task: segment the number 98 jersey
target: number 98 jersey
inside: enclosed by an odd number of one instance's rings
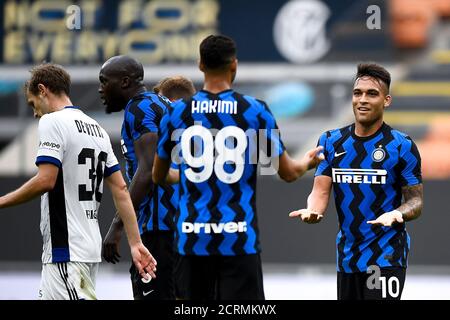
[[[36,162],[36,166],[47,162],[60,168],[54,189],[44,194],[41,198],[41,231],[43,238],[43,246],[42,263],[50,263],[74,261],[92,263],[101,261],[101,236],[98,224],[98,211],[103,191],[103,179],[120,169],[112,148],[108,134],[96,121],[86,115],[76,107],[67,107],[62,110],[45,115],[39,120],[39,145]]]
[[[256,211],[256,180],[258,163],[268,163],[285,151],[281,141],[276,121],[265,103],[252,97],[240,94],[232,90],[228,90],[215,94],[202,90],[189,99],[175,102],[161,120],[158,153],[158,157],[180,164],[180,198],[178,212],[176,216],[176,235],[177,251],[183,255],[197,255],[202,256],[215,255],[230,256],[260,253],[260,247]]]

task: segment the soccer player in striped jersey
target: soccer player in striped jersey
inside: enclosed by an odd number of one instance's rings
[[[404,285],[410,241],[405,222],[418,218],[421,214],[423,202],[423,191],[421,175],[421,160],[419,152],[415,144],[409,136],[392,128],[383,121],[384,110],[390,105],[392,99],[389,93],[391,78],[389,72],[378,64],[359,64],[354,84],[352,102],[355,121],[352,125],[325,132],[320,138],[318,144],[324,148],[325,160],[317,167],[312,191],[307,200],[307,208],[289,213],[291,217],[299,217],[306,223],[319,223],[327,207],[332,187],[334,194],[339,223],[339,232],[337,236],[337,276],[338,300],[356,299],[364,300],[375,299],[400,299]]]
[[[124,223],[134,263],[143,277],[150,279],[145,273],[150,273],[154,278],[155,261],[149,252],[142,244],[133,207],[116,158],[113,152],[108,134],[96,121],[85,114],[77,107],[72,105],[69,97],[70,75],[59,66],[52,64],[43,64],[31,69],[31,78],[26,84],[27,103],[32,107],[35,117],[39,119],[39,145],[36,163],[39,172],[20,188],[0,198],[0,208],[21,204],[41,195],[41,230],[43,238],[42,277],[39,295],[41,299],[75,300],[82,299],[96,299],[95,282],[99,264],[101,260],[101,236],[98,223],[98,212],[103,192],[103,184],[106,183],[111,190],[115,204]]]
[[[189,79],[183,76],[173,76],[165,78],[160,81],[153,87],[153,91],[169,99],[172,103],[180,99],[187,99],[194,95],[196,91],[193,82]],[[183,260],[177,251],[175,252],[174,275],[175,296],[177,300],[185,300],[187,296],[188,285],[187,276],[188,268],[184,267]],[[171,168],[174,168],[173,163]],[[178,166],[174,167],[178,169]]]
[[[169,107],[170,101],[165,98],[147,90],[143,82],[144,72],[142,64],[128,56],[117,56],[109,59],[102,67],[99,74],[100,85],[99,92],[106,106],[106,113],[124,111],[124,119],[121,132],[122,140],[122,151],[126,161],[126,172],[130,185],[130,192],[134,207],[138,215],[138,223],[144,245],[149,248],[158,262],[158,277],[149,283],[141,281],[141,277],[136,268],[132,265],[130,271],[134,298],[149,300],[175,300],[173,274],[174,254],[173,249],[174,227],[174,215],[178,202],[178,184],[163,186],[153,184],[151,177],[154,155],[156,151],[158,135],[158,129],[162,115]],[[116,215],[104,240],[104,257],[106,261],[114,263],[119,261],[118,245],[120,240],[123,227],[120,217]]]
[[[185,298],[200,300],[217,299],[226,300],[251,299],[264,300],[263,280],[260,255],[260,247],[256,208],[256,192],[257,162],[253,156],[259,147],[268,153],[266,158],[259,152],[259,161],[270,159],[278,170],[271,171],[287,181],[294,181],[319,163],[321,146],[313,149],[300,160],[294,160],[289,157],[279,136],[276,122],[267,105],[262,101],[234,91],[231,87],[237,71],[236,47],[234,41],[227,36],[211,35],[204,39],[200,45],[200,59],[199,66],[205,77],[203,89],[191,97],[175,102],[161,121],[161,129],[152,177],[156,183],[164,183],[172,161],[181,150],[182,158],[180,166],[180,200],[176,220],[176,247],[183,261],[183,267],[187,275],[187,290]],[[267,145],[269,150],[264,150],[263,145]]]

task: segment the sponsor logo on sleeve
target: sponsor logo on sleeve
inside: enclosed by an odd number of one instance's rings
[[[44,149],[55,150],[55,151],[60,149],[60,144],[52,142],[45,141],[45,142],[40,141],[39,143],[39,147],[40,149]]]

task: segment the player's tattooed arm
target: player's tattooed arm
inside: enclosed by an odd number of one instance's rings
[[[421,184],[411,186],[406,186],[402,188],[402,194],[404,199],[404,203],[399,207],[396,209],[401,212],[404,220],[407,221],[413,220],[418,218],[421,214],[423,206],[423,185]]]

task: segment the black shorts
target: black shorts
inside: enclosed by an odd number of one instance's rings
[[[178,269],[181,275],[182,281],[180,287],[184,299],[193,300],[264,300],[263,278],[260,254],[254,254],[252,255],[230,256],[180,256]]]
[[[187,279],[188,275],[186,274],[188,269],[189,268],[185,267],[184,268],[185,260],[182,259],[183,256],[176,252],[175,251],[174,258],[175,256],[174,269],[174,280],[175,292],[175,296],[177,300],[186,300],[187,294],[187,290],[188,286],[187,283]]]
[[[147,283],[143,282],[133,263],[130,269],[131,278],[134,300],[174,300],[175,298],[173,272],[174,274],[174,248],[173,246],[174,236],[172,231],[148,231],[141,235],[142,241],[157,261],[157,265],[156,278]]]
[[[406,268],[391,268],[381,268],[379,273],[368,273],[364,272],[350,273],[337,272],[337,282],[338,300],[400,300],[405,282],[406,272]]]

